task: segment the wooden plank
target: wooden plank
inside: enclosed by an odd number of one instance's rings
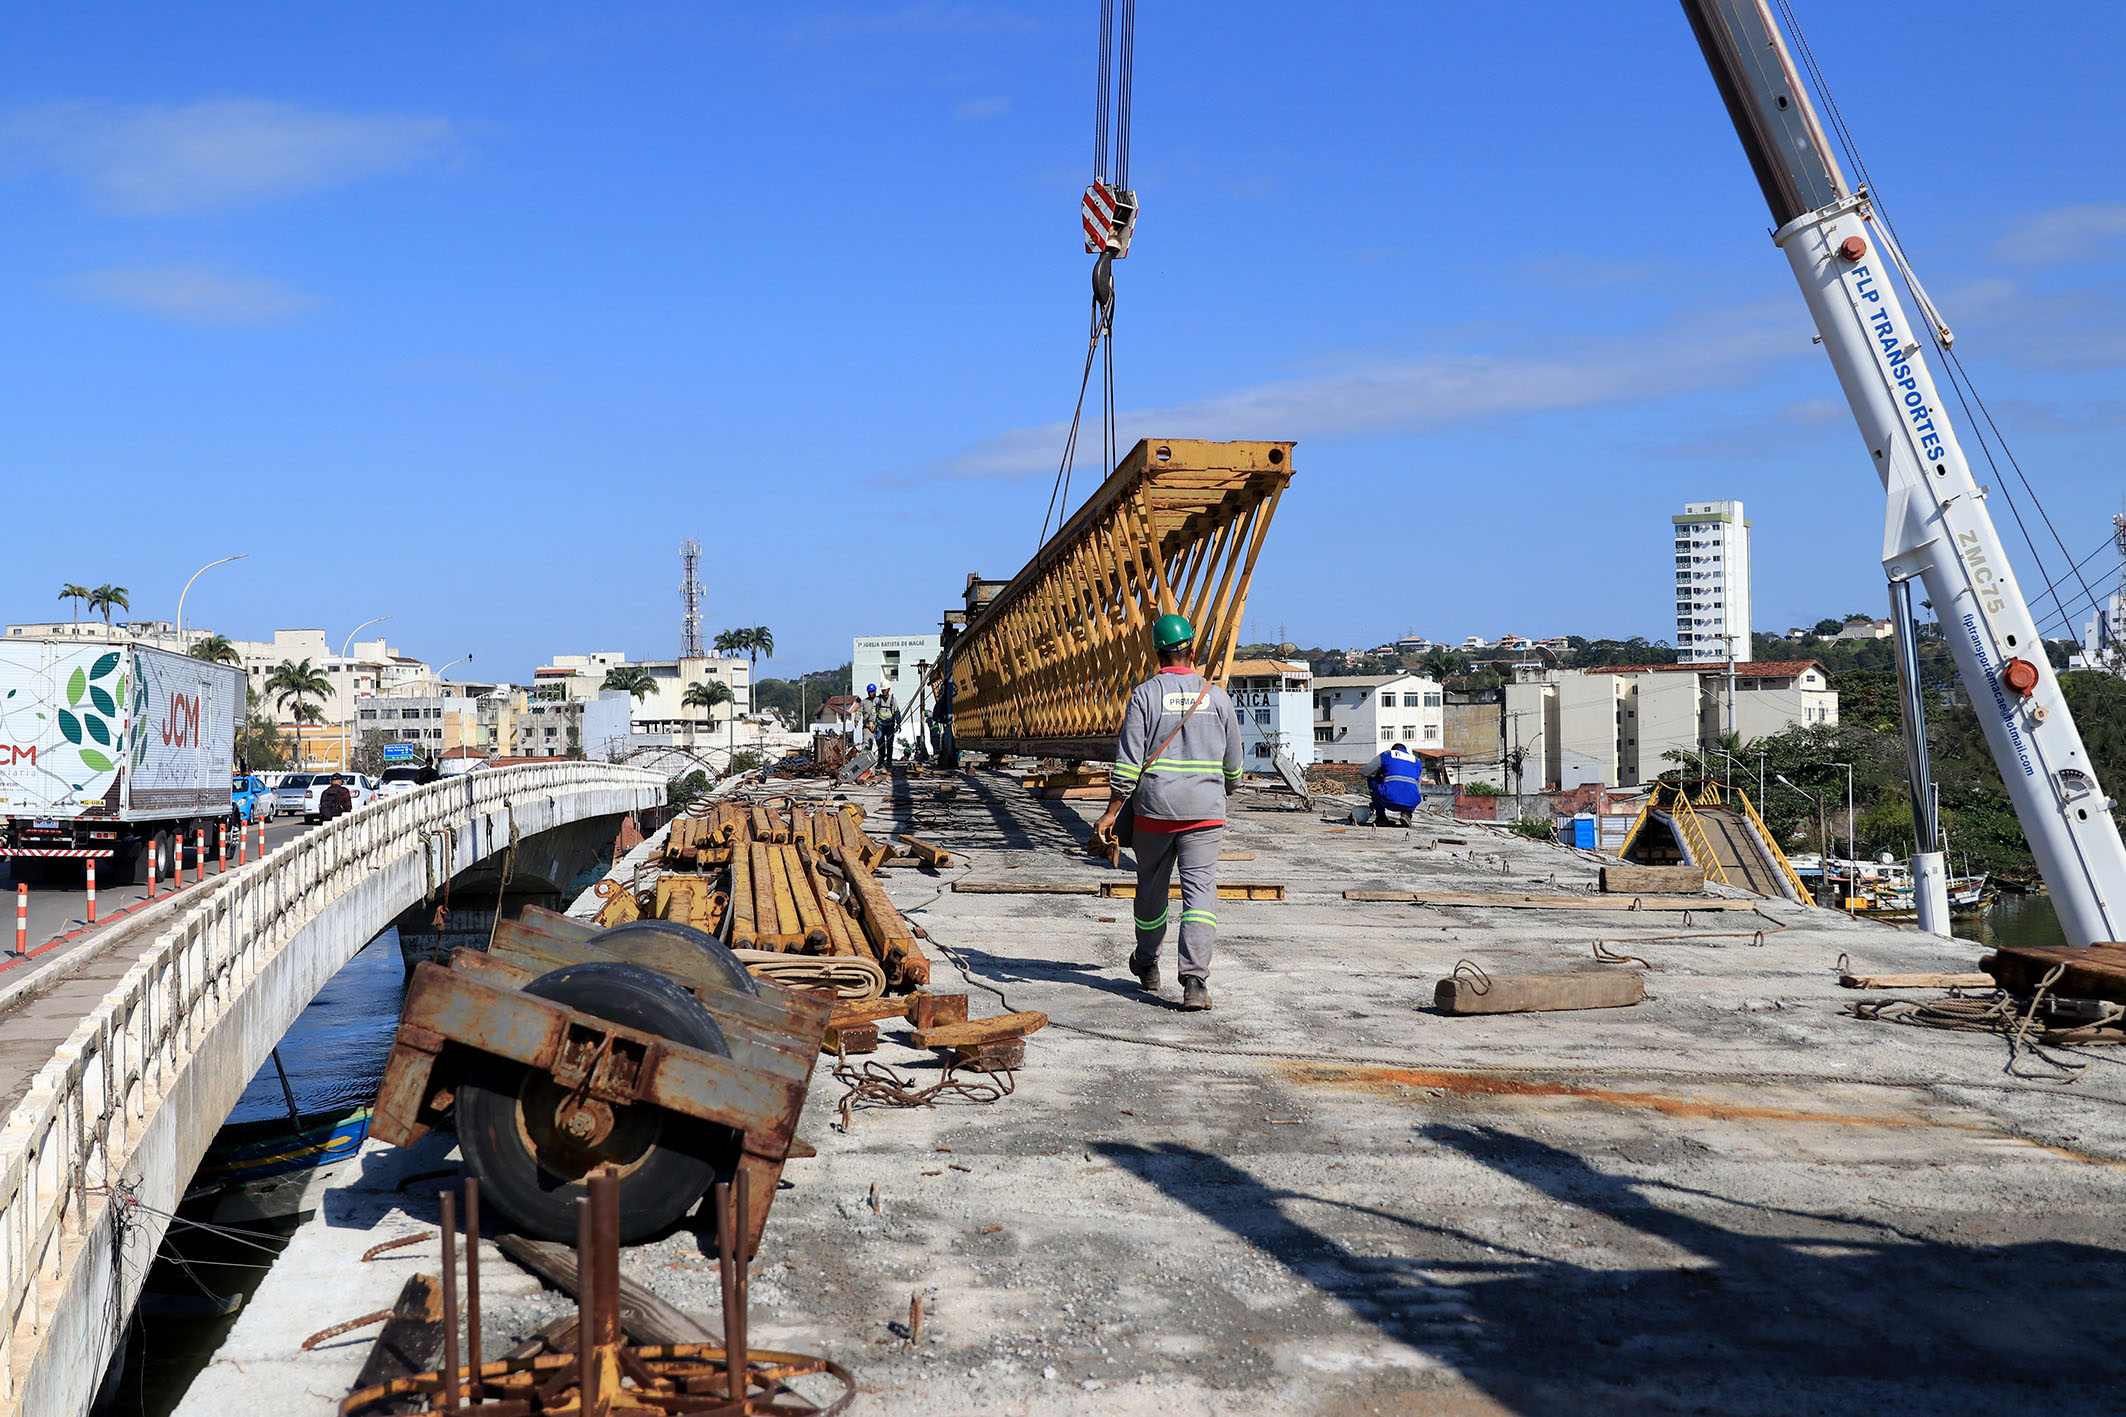
[[[391,1312],[355,1380],[353,1391],[440,1369],[443,1346],[443,1328],[440,1284],[436,1276],[419,1273],[407,1277]]]
[[[1557,896],[1469,894],[1433,894],[1396,891],[1345,890],[1343,898],[1354,901],[1404,903],[1463,908],[1482,908],[1617,911],[1749,911],[1754,903],[1706,897],[1606,896],[1597,895]]]
[[[1045,800],[1105,800],[1112,794],[1108,786],[1097,786],[1053,787],[1040,789],[1039,796]]]
[[[943,1024],[933,1028],[912,1030],[910,1041],[918,1048],[965,1048],[1006,1039],[1023,1037],[1044,1027],[1048,1021],[1046,1014],[1035,1011],[1024,1011],[967,1022]]]
[[[1844,988],[1868,990],[1911,988],[1925,989],[1992,988],[1996,982],[1990,974],[1980,973],[1917,973],[1872,975],[1840,974],[1839,983]]]
[[[1230,900],[1281,901],[1285,899],[1285,887],[1283,883],[1259,882],[1218,882],[1216,898]],[[1100,895],[1110,898],[1134,898],[1137,886],[1131,881],[1109,881],[1100,883]],[[1182,899],[1182,888],[1179,882],[1170,882],[1169,899]]]
[[[1097,895],[1101,893],[1101,883],[1089,881],[1079,882],[1043,882],[1039,881],[1003,882],[955,881],[951,887],[954,893],[984,894]]]
[[[1462,974],[1439,981],[1435,990],[1435,1006],[1449,1014],[1468,1015],[1623,1007],[1636,1004],[1644,999],[1643,976],[1635,971],[1611,971],[1599,973],[1572,973],[1492,975],[1485,979]]]
[[[1599,871],[1601,888],[1604,892],[1627,894],[1680,894],[1703,893],[1705,885],[1703,868],[1690,866],[1652,866],[1625,864],[1602,866]]]
[[[2060,977],[2045,988],[2062,997],[2126,1003],[2126,945],[2108,942],[2084,947],[2035,947],[2001,950],[1980,959],[1980,968],[2010,992],[2027,995],[2035,991],[2055,967],[2064,966]]]

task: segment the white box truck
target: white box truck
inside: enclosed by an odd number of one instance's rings
[[[11,638],[0,640],[0,854],[10,858],[98,860],[99,884],[137,881],[152,849],[159,876],[170,874],[172,841],[189,840],[196,830],[213,831],[231,818],[235,731],[246,702],[245,676],[238,668],[136,644]]]

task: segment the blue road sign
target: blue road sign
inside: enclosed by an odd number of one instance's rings
[[[384,744],[381,752],[385,762],[402,762],[414,760],[416,753],[414,745],[404,743]]]

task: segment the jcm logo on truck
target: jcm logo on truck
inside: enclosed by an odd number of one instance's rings
[[[12,765],[18,763],[26,763],[33,768],[37,764],[37,747],[32,745],[0,744],[0,765]]]
[[[200,739],[200,700],[173,692],[170,697],[170,706],[161,727],[161,739],[164,745],[182,747],[198,746]]]

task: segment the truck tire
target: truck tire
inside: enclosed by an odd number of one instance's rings
[[[758,997],[759,991],[756,980],[721,941],[689,925],[673,921],[640,920],[607,929],[589,942],[632,963],[666,971],[669,962],[682,961],[689,963],[704,957],[729,989]]]
[[[153,866],[153,872],[160,885],[165,886],[173,879],[171,833],[168,829],[158,829],[148,841],[148,854]]]
[[[736,1163],[736,1132],[648,1105],[615,1108],[603,1135],[579,1140],[563,1130],[558,1114],[570,1097],[548,1074],[484,1054],[465,1071],[455,1098],[456,1129],[467,1172],[482,1179],[484,1197],[529,1235],[566,1244],[576,1238],[576,1202],[589,1194],[583,1179],[592,1168],[608,1162],[620,1168],[620,1241],[629,1245],[661,1232],[685,1216],[725,1169]],[[633,964],[601,962],[566,966],[538,977],[524,991],[592,1016],[671,1039],[688,1047],[729,1057],[722,1031],[692,995],[661,974]]]

